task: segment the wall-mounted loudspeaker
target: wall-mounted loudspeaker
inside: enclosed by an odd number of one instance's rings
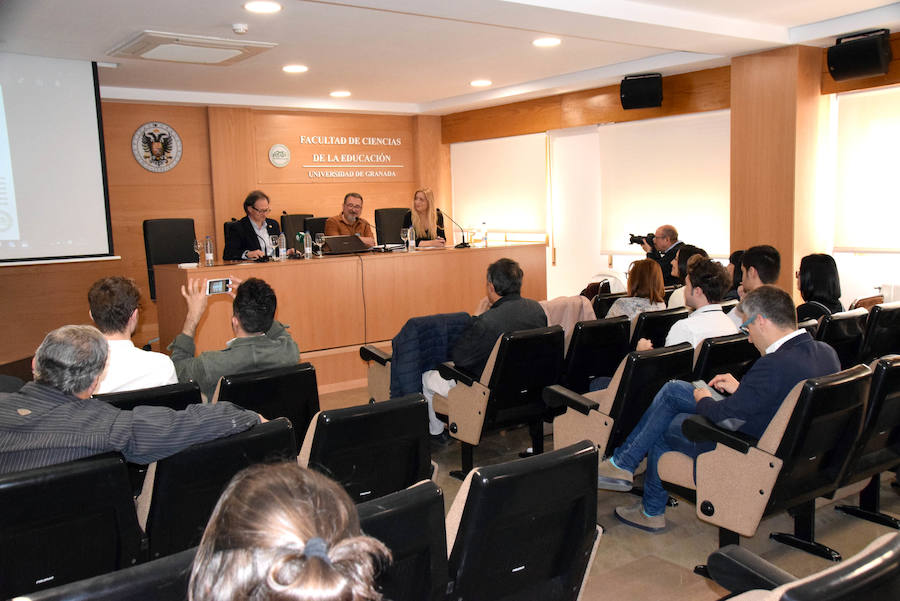
[[[835,45],[827,49],[827,61],[830,74],[835,81],[883,75],[887,73],[892,59],[889,30],[885,29],[877,30],[852,34],[838,38]]]
[[[649,74],[630,75],[625,77],[620,84],[620,98],[623,109],[653,108],[661,106],[662,100],[662,77],[660,73],[647,73]]]

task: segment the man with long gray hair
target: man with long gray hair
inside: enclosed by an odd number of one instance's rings
[[[188,446],[243,431],[262,420],[259,415],[226,402],[213,405],[197,404],[180,411],[159,407],[140,406],[131,411],[120,410],[101,400],[90,398],[103,376],[108,356],[108,343],[101,333],[93,326],[69,325],[50,332],[36,351],[32,364],[34,379],[15,393],[0,394],[0,474],[60,463],[110,451],[121,452],[128,461],[145,464],[171,455]]]

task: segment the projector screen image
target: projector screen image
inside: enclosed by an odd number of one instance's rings
[[[0,53],[0,264],[13,264],[25,261],[61,260],[109,256],[112,252],[101,138],[95,66],[89,62]]]

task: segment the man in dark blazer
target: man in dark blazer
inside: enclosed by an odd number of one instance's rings
[[[784,399],[797,384],[807,379],[831,374],[841,370],[835,350],[825,343],[813,340],[805,330],[798,330],[794,303],[787,293],[771,285],[764,285],[747,294],[739,305],[746,317],[742,327],[762,356],[739,382],[729,374],[716,375],[709,383],[710,388],[730,395],[719,401],[713,399],[709,390],[696,389],[689,382],[671,381],[664,385],[625,442],[607,459],[599,463],[598,488],[628,492],[632,488],[633,473],[643,458],[647,458],[643,498],[638,504],[618,507],[615,512],[618,519],[631,526],[653,532],[664,529],[667,495],[657,472],[657,463],[663,453],[674,450],[694,457],[711,449],[708,444],[691,442],[681,432],[682,422],[692,414],[702,415],[721,427],[759,439]]]
[[[226,228],[225,247],[223,251],[223,260],[234,260],[257,259],[265,255],[272,255],[274,250],[270,240],[270,236],[278,236],[281,232],[278,222],[267,217],[271,210],[268,196],[263,191],[255,190],[248,194],[243,204],[245,217],[236,222],[230,224]]]
[[[680,283],[676,277],[672,275],[672,262],[676,257],[678,250],[682,244],[678,239],[678,231],[671,225],[662,225],[654,232],[653,248],[645,241],[642,245],[647,257],[658,262],[662,270],[665,286],[673,286]]]

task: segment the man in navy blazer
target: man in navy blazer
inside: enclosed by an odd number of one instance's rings
[[[265,255],[272,255],[274,250],[273,246],[270,241],[270,236],[278,236],[281,232],[278,222],[267,217],[271,210],[268,196],[260,190],[254,190],[248,194],[243,204],[246,216],[226,228],[225,247],[223,251],[223,260],[233,260],[256,259]]]
[[[813,340],[806,331],[797,329],[796,312],[792,299],[787,293],[771,285],[764,285],[746,294],[739,307],[746,318],[741,327],[762,356],[739,382],[730,374],[718,374],[708,383],[711,388],[730,395],[720,401],[715,401],[708,390],[695,389],[689,382],[671,381],[664,385],[636,427],[621,446],[599,465],[598,488],[628,492],[632,488],[633,472],[645,456],[647,461],[642,502],[616,508],[616,518],[631,526],[653,532],[664,529],[667,494],[657,473],[657,463],[663,453],[673,450],[695,457],[710,448],[690,441],[681,432],[682,422],[692,414],[702,415],[721,427],[759,438],[788,394],[798,382],[840,371],[840,363],[834,350],[825,343]]]

